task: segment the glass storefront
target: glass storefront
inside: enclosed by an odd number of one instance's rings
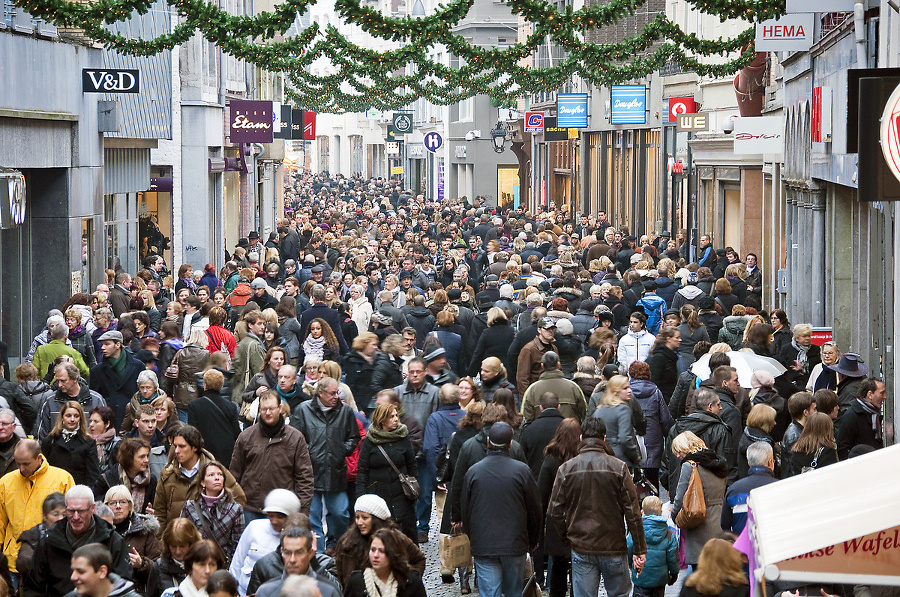
[[[134,272],[138,270],[139,240],[138,236],[137,193],[118,193],[104,196],[104,219],[106,246],[106,267],[118,273],[122,271]]]

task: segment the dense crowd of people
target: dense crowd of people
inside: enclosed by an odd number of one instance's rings
[[[441,535],[468,534],[474,566],[440,567],[443,580],[488,597],[520,597],[528,563],[551,597],[596,597],[601,577],[609,597],[660,596],[686,564],[694,567],[683,593],[750,595],[741,561],[728,542],[746,525],[746,500],[751,489],[880,447],[885,387],[856,355],[812,343],[812,328],[762,304],[763,277],[753,253],[742,259],[732,247],[716,249],[708,235],[689,248],[684,233],[635,236],[606,215],[489,207],[479,198],[438,203],[405,191],[397,180],[293,174],[286,185],[284,218],[266,240],[251,231],[220,264],[180,265],[171,276],[161,255],[149,254],[138,272],[112,271],[93,294],[75,294],[50,315],[12,381],[0,381],[0,526],[4,536],[0,582],[23,595],[218,595],[423,596],[425,559],[419,545],[439,538],[430,526],[437,494]],[[707,514],[698,521],[689,499],[695,479],[702,485]]]

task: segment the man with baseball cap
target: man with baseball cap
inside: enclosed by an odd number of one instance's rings
[[[114,411],[116,417],[115,426],[117,430],[121,425],[127,405],[138,390],[137,383],[137,378],[141,371],[145,370],[144,364],[140,361],[128,350],[123,347],[123,334],[118,331],[112,330],[104,333],[98,339],[104,356],[103,361],[92,368],[90,376],[90,389],[99,393]]]
[[[555,336],[556,324],[552,317],[542,317],[536,322],[537,332],[536,338],[524,346],[518,356],[516,375],[517,392],[523,397],[528,386],[538,380],[543,372],[542,357],[547,351],[559,352],[553,341]]]
[[[501,421],[493,424],[488,432],[487,453],[485,458],[470,468],[465,475],[461,501],[463,528],[468,533],[474,558],[480,593],[484,595],[502,595],[506,597],[519,597],[522,593],[527,552],[537,549],[543,523],[543,510],[537,486],[528,465],[511,457],[510,452],[514,431],[508,423]],[[504,508],[497,508],[496,504],[504,504]]]

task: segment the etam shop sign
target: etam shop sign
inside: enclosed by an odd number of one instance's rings
[[[756,29],[755,47],[757,51],[806,51],[812,46],[815,14],[807,13],[805,14],[790,14],[784,15],[777,19],[770,19],[757,24]]]

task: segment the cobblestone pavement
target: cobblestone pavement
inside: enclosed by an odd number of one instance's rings
[[[439,536],[438,531],[440,524],[437,508],[432,511],[431,529],[428,543],[419,545],[426,557],[427,563],[423,580],[428,597],[461,597],[458,580],[458,575],[454,575],[457,582],[445,584],[441,581],[439,558]],[[682,571],[675,585],[666,587],[665,597],[678,597],[683,581],[686,576],[686,571]],[[606,597],[605,591],[602,586],[598,597]],[[477,589],[473,586],[472,597],[478,597]],[[544,596],[549,595],[545,589]]]

